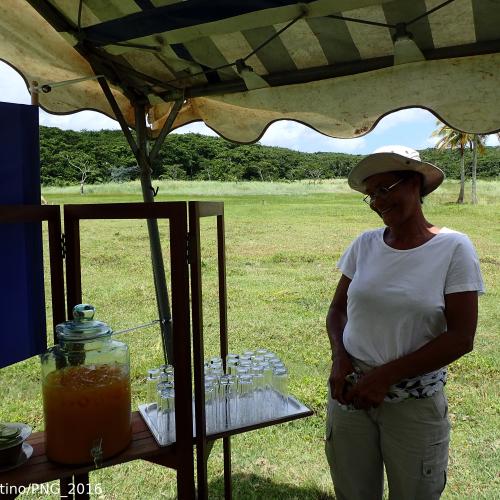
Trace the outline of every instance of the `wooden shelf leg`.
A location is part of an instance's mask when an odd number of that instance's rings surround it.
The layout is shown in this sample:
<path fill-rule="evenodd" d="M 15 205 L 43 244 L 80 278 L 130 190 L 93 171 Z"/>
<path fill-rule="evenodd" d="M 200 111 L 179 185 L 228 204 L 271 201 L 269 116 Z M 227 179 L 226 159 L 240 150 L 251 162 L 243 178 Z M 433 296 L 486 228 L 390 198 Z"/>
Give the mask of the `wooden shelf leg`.
<path fill-rule="evenodd" d="M 223 445 L 224 467 L 224 496 L 226 500 L 232 500 L 232 482 L 231 459 L 231 448 L 230 437 L 224 437 L 223 440 Z"/>
<path fill-rule="evenodd" d="M 90 484 L 88 472 L 83 474 L 75 475 L 74 478 L 74 500 L 90 500 Z"/>
<path fill-rule="evenodd" d="M 71 476 L 72 477 L 61 478 L 60 481 L 60 497 L 63 498 L 67 498 L 72 499 L 74 494 L 70 494 L 70 485 L 73 481 L 73 477 Z"/>

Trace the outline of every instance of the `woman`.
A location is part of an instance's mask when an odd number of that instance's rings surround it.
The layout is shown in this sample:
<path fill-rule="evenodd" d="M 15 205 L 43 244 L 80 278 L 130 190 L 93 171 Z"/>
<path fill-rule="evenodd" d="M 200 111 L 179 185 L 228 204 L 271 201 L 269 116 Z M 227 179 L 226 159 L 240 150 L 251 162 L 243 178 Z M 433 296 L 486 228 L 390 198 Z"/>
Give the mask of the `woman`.
<path fill-rule="evenodd" d="M 385 466 L 391 500 L 431 500 L 439 498 L 445 486 L 448 456 L 449 428 L 446 399 L 443 390 L 446 380 L 446 366 L 472 350 L 477 320 L 477 296 L 484 291 L 477 255 L 469 239 L 464 234 L 434 225 L 426 220 L 422 211 L 422 198 L 440 186 L 444 173 L 434 165 L 421 161 L 417 151 L 401 146 L 389 146 L 378 150 L 355 166 L 347 178 L 350 187 L 365 194 L 364 201 L 381 217 L 385 227 L 363 233 L 351 244 L 337 265 L 342 274 L 327 316 L 327 329 L 332 349 L 332 367 L 329 383 L 330 394 L 327 419 L 326 452 L 338 500 L 360 500 L 381 499 L 383 492 L 383 470 Z"/>

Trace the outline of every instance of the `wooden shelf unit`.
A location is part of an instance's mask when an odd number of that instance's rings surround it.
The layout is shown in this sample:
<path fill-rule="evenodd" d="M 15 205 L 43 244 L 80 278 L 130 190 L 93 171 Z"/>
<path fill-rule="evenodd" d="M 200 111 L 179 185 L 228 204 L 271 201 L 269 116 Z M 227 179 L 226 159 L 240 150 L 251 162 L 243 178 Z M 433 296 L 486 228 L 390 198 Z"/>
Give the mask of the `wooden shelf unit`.
<path fill-rule="evenodd" d="M 133 439 L 130 446 L 121 453 L 102 463 L 100 467 L 107 467 L 137 459 L 141 459 L 177 470 L 177 492 L 180 499 L 208 499 L 207 462 L 215 439 L 223 439 L 225 498 L 232 498 L 231 483 L 231 435 L 312 415 L 310 410 L 299 403 L 300 410 L 279 418 L 208 435 L 205 430 L 204 363 L 202 281 L 200 220 L 204 217 L 217 217 L 217 251 L 219 298 L 220 354 L 224 361 L 228 352 L 224 217 L 224 203 L 206 202 L 159 202 L 155 203 L 125 203 L 64 205 L 65 238 L 61 239 L 60 206 L 0 206 L 0 223 L 49 220 L 49 232 L 53 317 L 54 325 L 64 321 L 64 294 L 63 259 L 66 259 L 66 307 L 68 318 L 74 305 L 82 302 L 80 247 L 80 221 L 94 219 L 168 219 L 169 223 L 173 348 L 176 377 L 176 443 L 165 447 L 158 445 L 139 412 L 132 412 Z M 68 485 L 89 484 L 89 472 L 96 469 L 94 465 L 72 466 L 57 464 L 48 460 L 45 454 L 45 432 L 36 432 L 27 441 L 34 449 L 33 456 L 22 466 L 0 474 L 0 484 L 23 485 L 60 479 L 61 483 L 61 497 L 68 498 Z M 75 494 L 72 498 L 82 500 L 90 498 L 87 493 Z M 195 485 L 194 447 L 197 451 L 197 480 Z M 65 248 L 61 253 L 61 240 Z M 193 354 L 191 360 L 191 341 Z"/>

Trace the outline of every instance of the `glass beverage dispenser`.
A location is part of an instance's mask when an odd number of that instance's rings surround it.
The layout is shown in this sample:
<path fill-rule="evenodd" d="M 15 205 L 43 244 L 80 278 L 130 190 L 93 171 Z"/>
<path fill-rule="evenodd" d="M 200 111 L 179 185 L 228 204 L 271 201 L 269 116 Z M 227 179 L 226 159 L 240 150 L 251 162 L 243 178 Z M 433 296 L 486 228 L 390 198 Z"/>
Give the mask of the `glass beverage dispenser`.
<path fill-rule="evenodd" d="M 95 309 L 92 305 L 80 304 L 73 308 L 73 320 L 57 325 L 56 330 L 59 342 L 41 355 L 43 399 L 46 439 L 46 453 L 49 459 L 66 464 L 97 463 L 125 449 L 131 441 L 131 398 L 129 364 L 129 353 L 127 345 L 111 338 L 112 330 L 104 323 L 93 319 Z"/>

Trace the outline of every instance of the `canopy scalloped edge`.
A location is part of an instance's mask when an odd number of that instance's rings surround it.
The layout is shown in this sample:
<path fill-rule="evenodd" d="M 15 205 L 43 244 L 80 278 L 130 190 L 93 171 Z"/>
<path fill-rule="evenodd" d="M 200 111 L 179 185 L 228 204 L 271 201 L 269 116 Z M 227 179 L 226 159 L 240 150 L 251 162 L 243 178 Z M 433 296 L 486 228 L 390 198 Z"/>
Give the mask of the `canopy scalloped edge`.
<path fill-rule="evenodd" d="M 305 125 L 324 135 L 337 138 L 352 138 L 364 135 L 371 131 L 384 116 L 398 110 L 414 107 L 426 109 L 443 122 L 460 131 L 484 134 L 498 132 L 500 128 L 500 116 L 495 105 L 500 99 L 500 53 L 472 57 L 415 63 L 354 75 L 303 84 L 261 89 L 235 94 L 190 99 L 185 102 L 173 124 L 174 129 L 193 122 L 202 121 L 215 132 L 227 140 L 240 143 L 253 143 L 259 140 L 272 123 L 282 120 L 291 120 Z M 97 82 L 87 81 L 68 87 L 61 87 L 48 94 L 40 94 L 40 105 L 47 113 L 68 114 L 84 110 L 93 110 L 115 118 Z M 172 107 L 172 102 L 151 106 L 148 116 L 153 136 L 158 135 Z M 129 126 L 134 127 L 134 108 L 118 89 L 112 89 Z M 20 72 L 26 83 L 29 77 Z M 82 75 L 74 72 L 73 78 Z"/>
<path fill-rule="evenodd" d="M 338 138 L 350 138 L 362 136 L 370 131 L 382 117 L 394 111 L 411 107 L 424 108 L 455 129 L 471 133 L 492 133 L 500 130 L 500 115 L 496 106 L 500 96 L 500 53 L 479 56 L 413 63 L 350 76 L 341 77 L 304 84 L 262 89 L 241 93 L 207 98 L 203 97 L 192 99 L 185 104 L 174 124 L 175 128 L 200 119 L 218 134 L 229 140 L 242 143 L 252 143 L 259 139 L 271 123 L 280 120 L 293 120 L 304 124 L 325 135 Z M 153 131 L 159 131 L 171 106 L 166 103 L 151 108 L 149 116 Z"/>
<path fill-rule="evenodd" d="M 412 107 L 426 108 L 453 128 L 469 133 L 491 133 L 500 129 L 500 115 L 497 104 L 500 100 L 500 52 L 452 59 L 440 59 L 389 67 L 346 76 L 230 94 L 191 98 L 184 103 L 172 127 L 176 128 L 194 121 L 202 121 L 217 133 L 229 140 L 242 143 L 251 143 L 258 140 L 270 124 L 278 120 L 292 120 L 305 124 L 323 134 L 338 138 L 358 137 L 370 131 L 383 116 L 395 110 Z M 25 1 L 8 0 L 0 3 L 0 58 L 19 70 L 26 82 L 58 82 L 94 75 L 91 65 L 70 44 L 63 33 L 59 33 Z M 40 94 L 39 101 L 42 108 L 50 113 L 65 114 L 91 108 L 114 118 L 111 108 L 96 80 L 56 88 L 48 94 Z M 172 101 L 152 105 L 148 114 L 152 135 L 158 135 L 173 106 Z M 112 92 L 129 126 L 135 126 L 134 106 L 119 87 L 113 87 Z M 360 0 L 363 5 L 373 0 Z"/>

